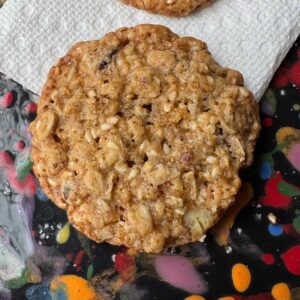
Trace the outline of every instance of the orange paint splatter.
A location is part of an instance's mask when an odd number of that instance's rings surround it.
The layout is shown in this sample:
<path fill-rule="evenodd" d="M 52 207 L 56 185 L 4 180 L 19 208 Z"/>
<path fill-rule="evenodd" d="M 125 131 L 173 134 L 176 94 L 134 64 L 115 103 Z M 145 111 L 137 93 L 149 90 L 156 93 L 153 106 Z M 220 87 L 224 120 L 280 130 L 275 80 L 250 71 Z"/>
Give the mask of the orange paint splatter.
<path fill-rule="evenodd" d="M 71 300 L 96 300 L 98 299 L 96 294 L 94 290 L 90 284 L 84 279 L 78 276 L 72 275 L 62 275 L 64 276 L 59 276 L 54 278 L 51 283 L 50 285 L 51 295 L 53 292 L 54 296 L 58 291 L 61 291 L 65 293 L 66 297 L 66 299 Z"/>
<path fill-rule="evenodd" d="M 183 300 L 205 300 L 205 298 L 201 296 L 197 295 L 193 295 L 188 297 L 187 297 Z"/>
<path fill-rule="evenodd" d="M 248 289 L 251 282 L 251 274 L 249 270 L 245 265 L 241 263 L 238 263 L 234 265 L 232 269 L 232 276 L 233 284 L 235 288 L 238 292 L 244 292 Z"/>
<path fill-rule="evenodd" d="M 291 300 L 291 293 L 289 288 L 287 284 L 283 282 L 282 282 L 275 284 L 272 289 L 271 293 L 275 300 Z"/>
<path fill-rule="evenodd" d="M 213 227 L 212 227 L 210 231 L 213 235 L 216 242 L 219 246 L 223 246 L 227 245 L 229 240 L 230 230 L 234 223 L 235 219 L 238 214 L 249 202 L 253 196 L 253 188 L 249 182 L 243 182 L 242 186 L 236 198 L 236 202 L 226 212 L 220 221 Z"/>

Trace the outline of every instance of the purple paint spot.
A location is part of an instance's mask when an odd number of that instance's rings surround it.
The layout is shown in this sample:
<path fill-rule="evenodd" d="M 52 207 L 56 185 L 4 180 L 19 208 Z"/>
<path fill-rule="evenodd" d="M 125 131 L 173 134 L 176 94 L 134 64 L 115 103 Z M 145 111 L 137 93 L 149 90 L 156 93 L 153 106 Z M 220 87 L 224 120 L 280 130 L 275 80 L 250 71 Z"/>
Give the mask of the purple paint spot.
<path fill-rule="evenodd" d="M 290 149 L 287 156 L 289 160 L 293 166 L 293 167 L 299 171 L 300 171 L 300 143 L 293 145 Z"/>
<path fill-rule="evenodd" d="M 157 273 L 163 280 L 177 288 L 182 289 L 190 293 L 204 293 L 207 291 L 207 287 L 200 274 L 196 270 L 191 262 L 185 257 L 177 256 L 165 255 L 167 256 L 157 256 L 155 263 L 155 268 Z"/>

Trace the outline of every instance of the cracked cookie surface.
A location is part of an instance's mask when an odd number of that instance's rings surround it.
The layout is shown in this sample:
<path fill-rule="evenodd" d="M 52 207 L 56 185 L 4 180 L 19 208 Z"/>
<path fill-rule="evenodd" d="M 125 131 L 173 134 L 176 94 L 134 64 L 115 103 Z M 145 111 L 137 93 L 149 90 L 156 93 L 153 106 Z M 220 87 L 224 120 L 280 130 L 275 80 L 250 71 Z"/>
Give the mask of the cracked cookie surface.
<path fill-rule="evenodd" d="M 208 5 L 213 0 L 120 0 L 124 3 L 133 6 L 137 8 L 146 10 L 150 12 L 170 16 L 183 16 L 187 15 L 196 9 L 202 6 Z"/>
<path fill-rule="evenodd" d="M 205 43 L 194 38 L 180 37 L 165 27 L 157 25 L 140 25 L 133 28 L 122 28 L 98 40 L 78 43 L 51 69 L 39 100 L 37 117 L 30 127 L 32 134 L 32 157 L 35 172 L 43 189 L 54 203 L 66 210 L 70 220 L 78 230 L 97 242 L 105 241 L 117 245 L 123 245 L 149 252 L 160 252 L 163 248 L 199 240 L 233 202 L 240 186 L 239 169 L 252 163 L 252 153 L 259 130 L 258 106 L 252 95 L 243 85 L 243 77 L 239 72 L 219 66 L 208 51 Z"/>

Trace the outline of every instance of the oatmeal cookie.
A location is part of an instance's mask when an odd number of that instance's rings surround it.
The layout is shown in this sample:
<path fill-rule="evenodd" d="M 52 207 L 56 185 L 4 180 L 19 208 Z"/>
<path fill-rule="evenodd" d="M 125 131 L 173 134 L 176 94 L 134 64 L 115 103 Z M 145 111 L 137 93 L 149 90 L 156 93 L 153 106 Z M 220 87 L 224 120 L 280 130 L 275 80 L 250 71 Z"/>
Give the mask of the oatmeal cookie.
<path fill-rule="evenodd" d="M 123 245 L 148 252 L 160 252 L 163 248 L 199 240 L 233 202 L 241 183 L 238 172 L 242 168 L 250 165 L 253 157 L 252 153 L 259 130 L 258 106 L 251 93 L 243 85 L 242 75 L 237 71 L 220 67 L 210 54 L 205 43 L 192 37 L 180 37 L 165 27 L 157 25 L 140 25 L 133 28 L 122 28 L 98 40 L 78 43 L 51 69 L 41 95 L 38 105 L 37 117 L 30 127 L 32 134 L 32 157 L 35 172 L 43 189 L 54 203 L 66 210 L 70 220 L 76 228 L 98 243 L 104 241 L 116 245 Z"/>
<path fill-rule="evenodd" d="M 187 15 L 193 11 L 198 7 L 207 5 L 213 0 L 121 0 L 123 3 L 131 5 L 140 9 L 143 9 L 148 11 L 154 13 L 170 16 L 183 16 Z"/>

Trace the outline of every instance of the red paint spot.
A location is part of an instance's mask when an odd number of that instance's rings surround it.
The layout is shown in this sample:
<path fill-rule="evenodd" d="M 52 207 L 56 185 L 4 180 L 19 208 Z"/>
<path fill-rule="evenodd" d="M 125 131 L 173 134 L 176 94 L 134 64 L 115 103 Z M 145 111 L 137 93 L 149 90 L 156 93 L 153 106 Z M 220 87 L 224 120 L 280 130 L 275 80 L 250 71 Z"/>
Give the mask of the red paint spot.
<path fill-rule="evenodd" d="M 280 193 L 278 188 L 278 184 L 283 181 L 283 179 L 280 173 L 281 172 L 276 172 L 276 174 L 272 175 L 268 180 L 265 186 L 265 196 L 263 196 L 260 200 L 261 204 L 267 206 L 278 208 L 283 208 L 287 209 L 289 206 L 291 202 L 291 197 L 284 195 Z"/>
<path fill-rule="evenodd" d="M 35 113 L 37 109 L 37 104 L 33 102 L 30 102 L 26 105 L 25 110 L 29 113 Z"/>
<path fill-rule="evenodd" d="M 281 255 L 282 260 L 283 259 L 285 266 L 290 273 L 300 276 L 300 245 L 299 245 L 292 247 L 287 251 Z"/>
<path fill-rule="evenodd" d="M 265 119 L 264 117 L 263 124 L 265 127 L 269 127 L 272 126 L 273 121 L 272 118 L 268 117 L 266 117 Z"/>
<path fill-rule="evenodd" d="M 13 96 L 12 92 L 8 92 L 4 94 L 1 100 L 1 103 L 2 107 L 6 108 L 10 106 L 11 105 L 13 100 Z"/>
<path fill-rule="evenodd" d="M 82 263 L 83 258 L 85 254 L 85 251 L 81 250 L 77 253 L 77 254 L 74 260 L 74 266 L 77 267 Z"/>
<path fill-rule="evenodd" d="M 25 147 L 25 143 L 22 141 L 18 141 L 14 143 L 14 148 L 16 151 L 20 151 Z"/>
<path fill-rule="evenodd" d="M 264 253 L 266 254 L 263 254 L 261 258 L 265 264 L 270 265 L 272 265 L 275 261 L 275 259 L 273 255 L 269 253 Z"/>
<path fill-rule="evenodd" d="M 8 153 L 4 151 L 0 151 L 0 168 L 4 168 L 5 171 L 5 175 L 11 186 L 15 191 L 21 194 L 24 194 L 29 197 L 33 197 L 36 192 L 37 186 L 36 181 L 33 175 L 32 174 L 28 174 L 24 180 L 20 181 L 17 176 L 17 174 L 12 157 Z"/>
<path fill-rule="evenodd" d="M 116 270 L 120 273 L 121 278 L 123 281 L 124 282 L 131 282 L 134 280 L 134 276 L 136 271 L 135 259 L 134 257 L 122 252 L 116 254 L 115 261 L 115 266 Z"/>
<path fill-rule="evenodd" d="M 300 71 L 300 49 L 298 49 L 297 52 L 298 60 L 294 63 L 291 65 L 286 64 L 283 66 L 276 72 L 272 82 L 273 85 L 278 88 L 282 88 L 286 86 L 290 82 L 291 84 L 295 84 L 296 86 L 300 86 L 300 75 L 299 77 Z"/>

